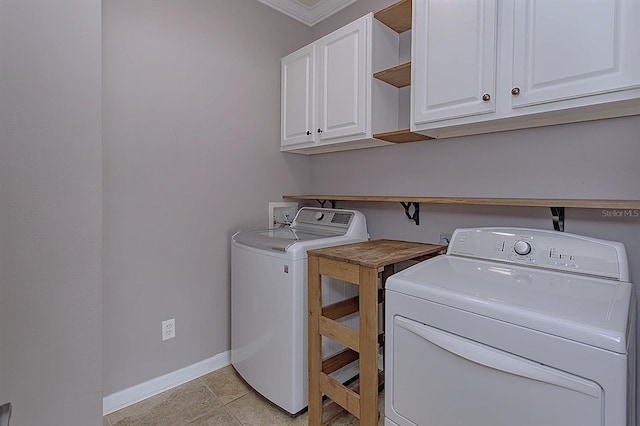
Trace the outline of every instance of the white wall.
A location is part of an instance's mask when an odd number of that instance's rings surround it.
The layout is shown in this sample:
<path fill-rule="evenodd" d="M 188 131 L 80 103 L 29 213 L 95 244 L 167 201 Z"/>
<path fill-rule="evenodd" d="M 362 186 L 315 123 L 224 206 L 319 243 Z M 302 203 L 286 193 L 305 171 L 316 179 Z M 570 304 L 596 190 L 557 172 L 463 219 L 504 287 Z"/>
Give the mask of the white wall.
<path fill-rule="evenodd" d="M 102 366 L 101 321 L 101 24 L 99 0 L 0 0 L 0 201 L 0 360 L 0 403 L 11 401 L 13 406 L 12 426 L 57 425 L 99 425 L 101 420 L 101 372 Z"/>
<path fill-rule="evenodd" d="M 308 157 L 280 154 L 280 58 L 311 41 L 311 29 L 254 0 L 105 0 L 103 4 L 104 46 L 104 293 L 104 392 L 106 396 L 230 350 L 229 242 L 232 234 L 241 228 L 267 228 L 268 201 L 280 201 L 282 194 L 301 192 L 308 186 Z M 176 318 L 176 339 L 161 342 L 161 320 Z"/>

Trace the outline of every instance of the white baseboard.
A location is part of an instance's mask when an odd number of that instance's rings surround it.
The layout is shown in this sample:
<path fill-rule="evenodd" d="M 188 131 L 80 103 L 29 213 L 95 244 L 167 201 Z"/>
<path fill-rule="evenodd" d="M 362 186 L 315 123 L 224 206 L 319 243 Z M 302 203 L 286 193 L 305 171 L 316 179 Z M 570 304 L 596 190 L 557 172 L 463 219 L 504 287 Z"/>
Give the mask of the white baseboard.
<path fill-rule="evenodd" d="M 103 416 L 126 407 L 197 378 L 201 376 L 224 367 L 230 364 L 230 351 L 226 351 L 213 357 L 164 375 L 139 384 L 107 396 L 103 398 Z"/>

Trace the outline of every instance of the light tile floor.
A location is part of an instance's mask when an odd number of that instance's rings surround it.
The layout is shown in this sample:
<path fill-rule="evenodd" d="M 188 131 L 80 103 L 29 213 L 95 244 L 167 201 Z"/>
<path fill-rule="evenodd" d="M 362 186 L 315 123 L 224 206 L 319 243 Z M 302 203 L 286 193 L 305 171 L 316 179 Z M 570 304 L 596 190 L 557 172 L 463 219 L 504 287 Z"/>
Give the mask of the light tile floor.
<path fill-rule="evenodd" d="M 204 426 L 221 425 L 244 426 L 272 426 L 289 425 L 294 426 L 307 425 L 307 413 L 294 417 L 269 402 L 247 385 L 230 365 L 204 376 L 108 415 L 103 418 L 103 426 Z M 332 424 L 336 426 L 345 426 L 358 425 L 359 421 L 349 413 L 342 412 Z M 384 392 L 381 392 L 378 406 L 383 414 L 384 407 Z M 384 415 L 381 414 L 379 425 L 384 425 Z"/>

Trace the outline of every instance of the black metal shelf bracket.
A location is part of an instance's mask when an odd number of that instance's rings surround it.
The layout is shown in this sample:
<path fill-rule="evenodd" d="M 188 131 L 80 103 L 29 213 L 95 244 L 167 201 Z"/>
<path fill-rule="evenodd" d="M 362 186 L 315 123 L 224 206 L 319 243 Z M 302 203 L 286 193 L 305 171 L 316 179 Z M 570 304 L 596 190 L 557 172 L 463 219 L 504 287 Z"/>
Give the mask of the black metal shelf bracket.
<path fill-rule="evenodd" d="M 336 208 L 336 201 L 334 200 L 321 200 L 317 199 L 316 201 L 319 203 L 322 208 L 324 208 L 326 203 L 329 202 L 330 202 L 331 206 L 331 208 Z"/>
<path fill-rule="evenodd" d="M 406 216 L 409 220 L 414 221 L 417 226 L 419 225 L 419 203 L 417 202 L 400 202 L 403 207 L 404 207 Z M 410 210 L 412 206 L 413 208 L 413 213 L 410 213 Z"/>
<path fill-rule="evenodd" d="M 550 207 L 551 213 L 552 213 L 554 230 L 564 232 L 565 212 L 565 207 Z"/>

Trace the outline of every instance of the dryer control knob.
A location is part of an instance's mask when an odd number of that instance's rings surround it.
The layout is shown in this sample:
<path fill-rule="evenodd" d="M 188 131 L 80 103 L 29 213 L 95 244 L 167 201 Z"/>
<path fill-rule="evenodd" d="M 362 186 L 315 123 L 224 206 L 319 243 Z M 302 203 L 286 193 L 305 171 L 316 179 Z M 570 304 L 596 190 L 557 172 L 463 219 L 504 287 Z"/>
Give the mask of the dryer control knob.
<path fill-rule="evenodd" d="M 530 253 L 531 251 L 531 246 L 529 242 L 523 241 L 517 241 L 514 245 L 514 250 L 517 254 L 522 255 L 526 255 Z"/>
<path fill-rule="evenodd" d="M 318 220 L 318 221 L 323 219 L 324 215 L 325 214 L 321 212 L 317 212 L 315 215 L 315 219 Z"/>

